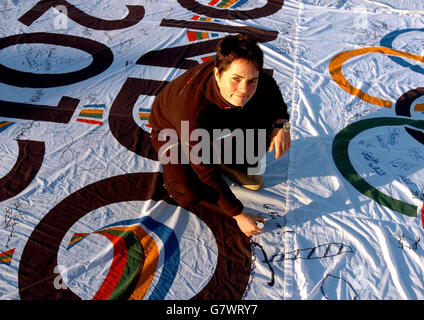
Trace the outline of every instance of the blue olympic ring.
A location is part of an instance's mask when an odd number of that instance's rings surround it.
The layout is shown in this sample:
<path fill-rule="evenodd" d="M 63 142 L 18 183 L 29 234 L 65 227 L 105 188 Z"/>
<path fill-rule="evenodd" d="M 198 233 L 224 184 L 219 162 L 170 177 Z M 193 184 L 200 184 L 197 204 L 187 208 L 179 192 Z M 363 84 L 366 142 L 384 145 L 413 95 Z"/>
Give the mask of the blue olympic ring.
<path fill-rule="evenodd" d="M 397 30 L 390 33 L 383 37 L 380 42 L 380 45 L 386 47 L 393 49 L 393 42 L 399 35 L 410 32 L 415 31 L 417 31 L 424 32 L 424 28 L 411 28 L 409 29 Z M 410 69 L 415 72 L 422 74 L 424 74 L 424 68 L 420 67 L 419 65 L 415 65 L 408 62 L 399 57 L 393 56 L 389 56 L 390 59 L 398 64 L 402 66 Z"/>

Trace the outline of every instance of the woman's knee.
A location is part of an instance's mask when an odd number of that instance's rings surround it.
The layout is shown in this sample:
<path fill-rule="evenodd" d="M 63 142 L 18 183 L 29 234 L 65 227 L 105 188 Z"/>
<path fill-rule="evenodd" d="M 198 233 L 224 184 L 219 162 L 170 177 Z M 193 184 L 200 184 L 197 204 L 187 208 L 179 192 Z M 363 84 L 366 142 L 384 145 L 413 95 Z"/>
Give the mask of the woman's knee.
<path fill-rule="evenodd" d="M 200 197 L 199 196 L 196 192 L 195 190 L 191 190 L 184 186 L 180 183 L 176 182 L 170 182 L 172 183 L 165 184 L 165 186 L 171 198 L 177 202 L 181 207 L 190 207 L 196 204 L 200 201 Z"/>

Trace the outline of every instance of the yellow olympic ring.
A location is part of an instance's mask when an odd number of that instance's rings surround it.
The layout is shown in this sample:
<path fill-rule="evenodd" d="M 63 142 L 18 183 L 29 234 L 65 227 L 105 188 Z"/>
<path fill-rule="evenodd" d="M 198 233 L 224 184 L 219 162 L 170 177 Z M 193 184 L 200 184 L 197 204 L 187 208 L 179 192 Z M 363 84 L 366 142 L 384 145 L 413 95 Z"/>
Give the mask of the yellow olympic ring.
<path fill-rule="evenodd" d="M 424 62 L 424 57 L 409 53 L 400 51 L 385 47 L 364 47 L 366 48 L 357 49 L 343 52 L 335 56 L 329 63 L 329 71 L 332 78 L 342 89 L 355 96 L 367 102 L 380 106 L 388 108 L 392 107 L 393 102 L 375 97 L 367 94 L 360 89 L 352 86 L 342 73 L 343 64 L 351 58 L 369 53 L 381 53 L 389 55 L 393 55 L 411 59 L 421 62 Z M 424 111 L 424 104 L 417 104 L 414 109 L 416 111 Z"/>

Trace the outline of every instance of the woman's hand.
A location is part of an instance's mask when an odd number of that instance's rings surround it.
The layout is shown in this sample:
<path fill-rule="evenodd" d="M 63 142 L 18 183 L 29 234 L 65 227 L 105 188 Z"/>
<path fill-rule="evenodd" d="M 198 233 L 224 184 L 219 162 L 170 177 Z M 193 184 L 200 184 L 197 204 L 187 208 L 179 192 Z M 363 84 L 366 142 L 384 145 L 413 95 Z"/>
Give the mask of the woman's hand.
<path fill-rule="evenodd" d="M 249 237 L 261 233 L 263 230 L 263 228 L 259 228 L 260 224 L 260 223 L 265 224 L 265 219 L 256 215 L 249 213 L 245 211 L 242 211 L 239 215 L 232 217 L 236 220 L 239 227 L 244 234 Z M 259 223 L 259 227 L 258 225 L 257 223 Z"/>
<path fill-rule="evenodd" d="M 275 159 L 277 159 L 288 151 L 291 146 L 291 138 L 290 131 L 288 132 L 281 128 L 274 128 L 272 132 L 270 137 L 271 141 L 270 146 L 268 151 L 271 152 L 275 149 Z"/>

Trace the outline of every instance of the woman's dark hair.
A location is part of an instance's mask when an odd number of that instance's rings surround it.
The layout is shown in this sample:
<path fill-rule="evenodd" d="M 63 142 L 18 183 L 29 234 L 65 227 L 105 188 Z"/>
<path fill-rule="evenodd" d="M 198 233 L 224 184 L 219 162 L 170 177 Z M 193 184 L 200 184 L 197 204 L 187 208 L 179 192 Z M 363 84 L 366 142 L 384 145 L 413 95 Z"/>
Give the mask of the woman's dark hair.
<path fill-rule="evenodd" d="M 261 71 L 263 66 L 263 53 L 257 43 L 257 39 L 256 39 L 249 35 L 245 34 L 240 34 L 236 35 L 230 35 L 223 38 L 219 41 L 217 47 L 217 51 L 215 61 L 215 67 L 217 67 L 219 73 L 220 73 L 226 70 L 234 60 L 239 59 L 245 59 L 247 60 L 257 67 L 258 70 Z"/>

